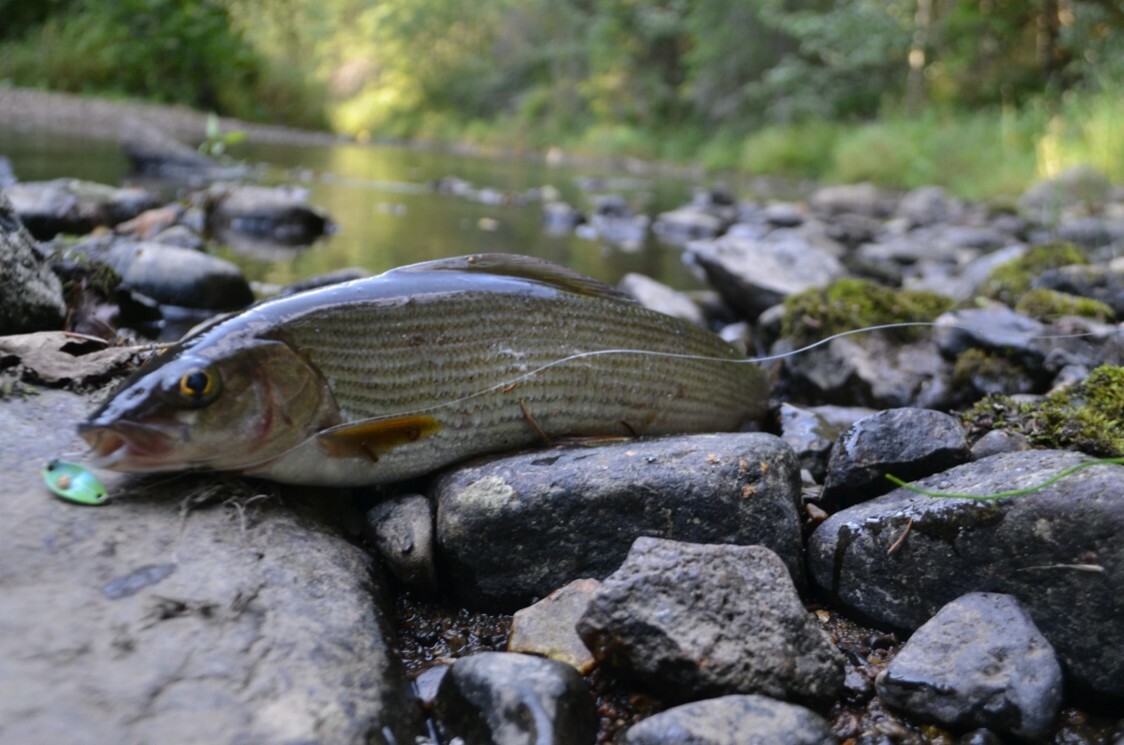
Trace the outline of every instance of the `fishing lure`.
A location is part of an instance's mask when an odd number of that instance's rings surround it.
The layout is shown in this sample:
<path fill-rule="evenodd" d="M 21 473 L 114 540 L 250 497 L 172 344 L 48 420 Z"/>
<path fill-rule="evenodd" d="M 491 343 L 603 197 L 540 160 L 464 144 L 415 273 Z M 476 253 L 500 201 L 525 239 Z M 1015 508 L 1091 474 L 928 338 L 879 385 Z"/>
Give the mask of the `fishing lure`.
<path fill-rule="evenodd" d="M 92 472 L 78 464 L 52 459 L 41 469 L 45 484 L 52 493 L 65 500 L 86 505 L 101 505 L 110 500 L 106 488 Z"/>

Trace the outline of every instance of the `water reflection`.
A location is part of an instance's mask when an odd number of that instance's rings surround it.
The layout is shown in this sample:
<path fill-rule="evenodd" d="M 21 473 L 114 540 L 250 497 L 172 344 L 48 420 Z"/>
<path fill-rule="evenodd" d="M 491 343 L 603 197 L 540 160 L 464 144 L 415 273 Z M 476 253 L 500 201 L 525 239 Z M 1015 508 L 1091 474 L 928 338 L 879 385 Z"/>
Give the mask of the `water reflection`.
<path fill-rule="evenodd" d="M 642 272 L 682 289 L 699 286 L 680 263 L 680 249 L 657 244 L 648 236 L 633 253 L 570 233 L 548 232 L 541 223 L 541 203 L 525 197 L 548 185 L 561 199 L 590 214 L 598 194 L 619 194 L 637 211 L 652 215 L 688 200 L 691 184 L 679 177 L 635 177 L 602 169 L 550 166 L 538 160 L 479 158 L 429 150 L 345 144 L 303 147 L 243 144 L 232 150 L 232 156 L 254 164 L 253 177 L 266 183 L 298 183 L 310 191 L 310 201 L 328 212 L 337 226 L 336 233 L 303 250 L 242 243 L 219 246 L 217 253 L 241 265 L 251 280 L 280 285 L 352 266 L 376 272 L 409 263 L 474 252 L 496 251 L 529 254 L 552 260 L 612 283 L 628 272 Z M 0 135 L 0 153 L 10 157 L 17 176 L 23 180 L 75 177 L 108 183 L 121 183 L 127 179 L 125 159 L 116 143 L 3 131 Z M 479 189 L 487 189 L 486 199 L 436 191 L 432 184 L 452 175 Z"/>

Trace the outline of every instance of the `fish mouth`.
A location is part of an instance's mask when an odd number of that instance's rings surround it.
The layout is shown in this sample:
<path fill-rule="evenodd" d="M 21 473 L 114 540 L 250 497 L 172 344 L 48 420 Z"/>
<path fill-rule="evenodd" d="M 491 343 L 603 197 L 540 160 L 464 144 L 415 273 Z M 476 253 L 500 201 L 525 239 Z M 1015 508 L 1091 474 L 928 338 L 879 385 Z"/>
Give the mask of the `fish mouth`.
<path fill-rule="evenodd" d="M 91 447 L 88 457 L 94 467 L 118 470 L 159 470 L 173 464 L 164 464 L 164 458 L 171 450 L 171 440 L 164 428 L 155 425 L 130 422 L 119 422 L 112 425 L 84 424 L 79 426 L 79 434 Z"/>

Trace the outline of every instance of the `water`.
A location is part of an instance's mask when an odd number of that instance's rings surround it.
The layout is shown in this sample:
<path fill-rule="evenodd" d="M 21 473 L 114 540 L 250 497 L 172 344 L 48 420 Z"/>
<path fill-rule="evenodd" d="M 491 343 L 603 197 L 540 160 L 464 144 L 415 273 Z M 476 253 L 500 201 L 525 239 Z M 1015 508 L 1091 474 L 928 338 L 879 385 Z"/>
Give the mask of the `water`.
<path fill-rule="evenodd" d="M 252 178 L 269 183 L 296 183 L 310 190 L 310 202 L 326 210 L 339 228 L 335 234 L 306 249 L 280 249 L 263 254 L 240 253 L 227 246 L 215 247 L 217 253 L 241 265 L 250 279 L 278 285 L 352 266 L 376 272 L 419 261 L 482 251 L 521 253 L 547 258 L 613 284 L 628 272 L 641 272 L 681 289 L 701 286 L 681 262 L 681 248 L 659 244 L 649 237 L 638 250 L 628 251 L 571 234 L 549 235 L 541 224 L 541 204 L 490 205 L 433 190 L 430 183 L 451 175 L 502 194 L 516 195 L 548 185 L 556 189 L 563 200 L 589 212 L 596 194 L 622 194 L 637 211 L 653 216 L 690 200 L 692 184 L 678 175 L 634 176 L 604 168 L 552 167 L 539 159 L 487 158 L 400 147 L 341 144 L 326 146 L 244 145 L 232 150 L 232 157 L 252 165 Z M 24 132 L 0 132 L 0 154 L 8 157 L 18 178 L 25 181 L 71 177 L 111 184 L 129 183 L 127 162 L 117 143 Z"/>

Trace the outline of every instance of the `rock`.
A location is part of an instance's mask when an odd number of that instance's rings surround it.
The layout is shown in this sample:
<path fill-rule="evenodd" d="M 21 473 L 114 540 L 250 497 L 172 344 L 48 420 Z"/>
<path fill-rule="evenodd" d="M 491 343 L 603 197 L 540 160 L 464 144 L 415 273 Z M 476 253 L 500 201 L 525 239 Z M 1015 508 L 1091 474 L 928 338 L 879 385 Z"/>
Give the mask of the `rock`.
<path fill-rule="evenodd" d="M 1004 453 L 1022 451 L 1030 449 L 1030 444 L 1028 438 L 1020 433 L 997 429 L 989 431 L 971 446 L 971 455 L 973 460 L 978 460 L 993 455 Z"/>
<path fill-rule="evenodd" d="M 765 545 L 778 553 L 799 582 L 802 550 L 798 501 L 800 492 L 799 469 L 793 452 L 779 438 L 759 432 L 641 439 L 597 447 L 560 447 L 530 452 L 454 469 L 434 482 L 439 550 L 458 595 L 472 604 L 517 609 L 578 577 L 604 578 L 620 565 L 633 538 L 645 534 L 699 542 Z"/>
<path fill-rule="evenodd" d="M 12 204 L 4 193 L 0 191 L 0 298 L 0 336 L 62 328 L 66 311 L 61 282 L 37 251 L 33 238 L 23 226 Z"/>
<path fill-rule="evenodd" d="M 831 452 L 821 499 L 830 506 L 847 506 L 876 497 L 894 489 L 893 484 L 885 478 L 888 473 L 907 481 L 942 471 L 969 460 L 970 453 L 965 431 L 957 419 L 943 412 L 917 408 L 897 408 L 883 411 L 858 421 L 840 436 Z"/>
<path fill-rule="evenodd" d="M 914 189 L 901 198 L 895 214 L 906 221 L 912 227 L 927 226 L 948 221 L 955 211 L 954 203 L 943 188 L 938 186 L 929 186 Z"/>
<path fill-rule="evenodd" d="M 1124 626 L 1118 622 L 1124 612 L 1124 485 L 1119 466 L 1100 465 L 1086 468 L 1033 493 L 987 502 L 927 497 L 902 489 L 837 513 L 817 528 L 809 542 L 809 565 L 814 582 L 845 607 L 877 623 L 913 630 L 928 620 L 942 605 L 968 592 L 1000 592 L 1017 596 L 1054 649 L 1074 681 L 1115 697 L 1124 696 Z M 1078 452 L 1026 451 L 994 455 L 919 481 L 918 487 L 982 495 L 1035 486 L 1087 458 Z"/>
<path fill-rule="evenodd" d="M 912 289 L 925 289 L 943 294 L 958 300 L 968 300 L 979 294 L 995 268 L 1001 265 L 1018 259 L 1026 253 L 1027 247 L 1023 244 L 1012 244 L 970 260 L 962 267 L 949 267 L 950 271 L 944 274 L 933 272 L 923 272 L 920 277 L 908 279 L 904 284 Z"/>
<path fill-rule="evenodd" d="M 438 664 L 423 671 L 414 679 L 414 687 L 419 703 L 425 711 L 432 712 L 435 706 L 440 685 L 451 667 L 451 663 L 447 664 Z"/>
<path fill-rule="evenodd" d="M 153 299 L 162 304 L 190 308 L 214 310 L 234 310 L 243 308 L 253 302 L 253 294 L 241 269 L 236 265 L 223 259 L 193 250 L 151 242 L 122 242 L 113 244 L 102 256 L 104 262 L 119 274 L 124 285 Z"/>
<path fill-rule="evenodd" d="M 809 200 L 812 208 L 830 217 L 846 213 L 851 213 L 873 218 L 885 218 L 893 211 L 893 201 L 871 183 L 826 186 L 818 189 Z"/>
<path fill-rule="evenodd" d="M 577 631 L 602 666 L 649 687 L 667 701 L 685 701 L 735 693 L 760 693 L 781 699 L 794 699 L 823 707 L 842 691 L 844 659 L 802 605 L 785 564 L 772 551 L 761 546 L 701 545 L 641 536 L 635 540 L 623 566 L 603 581 L 578 624 Z"/>
<path fill-rule="evenodd" d="M 367 514 L 364 533 L 375 546 L 390 572 L 410 590 L 420 596 L 431 596 L 436 594 L 438 588 L 435 564 L 435 544 L 433 532 L 434 515 L 432 506 L 426 497 L 414 494 L 398 496 L 375 505 Z"/>
<path fill-rule="evenodd" d="M 576 632 L 576 624 L 588 605 L 590 599 L 602 583 L 593 579 L 578 579 L 555 591 L 539 602 L 514 614 L 507 650 L 513 652 L 536 654 L 571 665 L 582 675 L 588 675 L 595 666 L 595 660 Z"/>
<path fill-rule="evenodd" d="M 1101 217 L 1091 216 L 1064 221 L 1057 229 L 1055 235 L 1050 235 L 1049 239 L 1071 242 L 1092 251 L 1108 246 L 1124 239 L 1124 221 L 1110 221 Z"/>
<path fill-rule="evenodd" d="M 642 274 L 628 273 L 623 277 L 618 286 L 621 291 L 634 298 L 642 305 L 650 309 L 705 326 L 705 318 L 699 306 L 686 295 Z"/>
<path fill-rule="evenodd" d="M 775 227 L 788 228 L 797 227 L 803 223 L 805 219 L 804 209 L 799 205 L 786 202 L 773 202 L 765 206 L 762 212 L 762 218 L 767 224 Z"/>
<path fill-rule="evenodd" d="M 1018 201 L 1019 208 L 1024 214 L 1040 223 L 1048 225 L 1056 223 L 1062 212 L 1077 207 L 1087 208 L 1105 204 L 1110 197 L 1111 185 L 1104 175 L 1089 166 L 1077 166 L 1066 170 L 1054 177 L 1042 180 L 1030 186 Z"/>
<path fill-rule="evenodd" d="M 732 695 L 677 706 L 652 716 L 631 727 L 625 734 L 624 745 L 833 745 L 838 742 L 827 723 L 822 717 L 806 708 L 757 695 Z"/>
<path fill-rule="evenodd" d="M 593 700 L 582 677 L 570 665 L 529 655 L 498 652 L 484 652 L 457 659 L 441 682 L 436 700 L 435 717 L 444 742 L 461 737 L 466 745 L 592 745 L 598 728 Z"/>
<path fill-rule="evenodd" d="M 53 181 L 21 182 L 8 187 L 5 192 L 28 231 L 38 240 L 47 240 L 60 233 L 85 234 L 100 226 L 113 226 L 136 217 L 146 210 L 156 206 L 155 198 L 146 191 L 138 188 L 118 188 L 76 179 L 58 179 Z"/>
<path fill-rule="evenodd" d="M 8 157 L 0 155 L 0 190 L 4 189 L 18 182 L 10 161 Z"/>
<path fill-rule="evenodd" d="M 827 461 L 832 448 L 839 435 L 839 429 L 833 426 L 815 411 L 785 403 L 779 408 L 778 417 L 781 437 L 795 452 L 801 468 L 807 469 L 818 483 L 822 483 L 827 471 Z"/>
<path fill-rule="evenodd" d="M 722 295 L 727 304 L 750 320 L 788 296 L 815 287 L 822 287 L 845 275 L 845 270 L 836 257 L 826 250 L 799 237 L 789 236 L 784 238 L 760 240 L 727 237 L 714 241 L 693 242 L 688 248 L 688 256 L 702 267 L 709 281 Z"/>
<path fill-rule="evenodd" d="M 303 245 L 311 243 L 325 234 L 330 228 L 329 218 L 323 211 L 307 203 L 307 191 L 298 187 L 267 187 L 250 185 L 216 184 L 208 190 L 208 226 L 227 240 L 247 240 L 289 245 Z"/>
<path fill-rule="evenodd" d="M 134 173 L 161 178 L 184 179 L 204 176 L 218 169 L 215 161 L 177 139 L 154 124 L 136 117 L 129 117 L 122 122 L 119 141 Z"/>
<path fill-rule="evenodd" d="M 5 660 L 0 708 L 0 740 L 17 743 L 76 743 L 209 742 L 214 744 L 308 742 L 353 745 L 413 741 L 425 730 L 392 641 L 388 597 L 368 557 L 335 530 L 332 500 L 257 496 L 260 487 L 221 477 L 140 479 L 102 474 L 114 502 L 98 508 L 86 508 L 50 498 L 37 471 L 48 459 L 84 449 L 70 425 L 84 418 L 92 404 L 68 392 L 43 389 L 37 396 L 0 400 L 0 472 L 5 473 L 5 494 L 0 503 L 0 564 L 5 597 L 0 606 L 0 659 Z"/>
<path fill-rule="evenodd" d="M 1124 318 L 1124 271 L 1111 269 L 1101 266 L 1084 266 L 1076 265 L 1045 271 L 1032 282 L 1032 288 L 1043 288 L 1094 299 L 1103 302 L 1111 308 L 1118 318 Z"/>
<path fill-rule="evenodd" d="M 160 232 L 153 237 L 153 242 L 164 245 L 182 248 L 200 252 L 205 249 L 205 242 L 203 238 L 183 225 L 174 225 Z"/>
<path fill-rule="evenodd" d="M 785 359 L 785 370 L 793 389 L 810 398 L 841 405 L 850 404 L 880 409 L 913 406 L 944 408 L 947 404 L 947 392 L 943 379 L 950 372 L 932 344 L 928 342 L 903 343 L 889 339 L 883 334 L 873 332 L 859 337 L 837 338 L 825 344 Z"/>
<path fill-rule="evenodd" d="M 567 203 L 555 201 L 548 201 L 543 204 L 542 211 L 542 222 L 547 231 L 563 232 L 563 233 L 571 231 L 586 221 L 584 214 L 579 210 Z"/>
<path fill-rule="evenodd" d="M 682 207 L 671 211 L 660 213 L 653 224 L 653 233 L 665 241 L 681 246 L 691 240 L 712 239 L 719 235 L 727 225 L 721 218 L 693 207 Z"/>
<path fill-rule="evenodd" d="M 1034 347 L 1033 342 L 1045 332 L 1046 327 L 1037 321 L 1013 311 L 1000 303 L 993 302 L 984 307 L 952 311 L 941 315 L 935 322 L 934 340 L 941 353 L 949 358 L 955 358 L 970 349 L 980 349 L 996 352 L 1034 364 L 1040 364 L 1044 357 L 1043 353 Z"/>
<path fill-rule="evenodd" d="M 1009 595 L 971 592 L 945 605 L 936 615 L 917 630 L 875 681 L 878 695 L 892 709 L 956 731 L 983 727 L 1023 739 L 1038 740 L 1048 735 L 1062 702 L 1063 674 L 1052 648 L 1016 599 Z"/>

